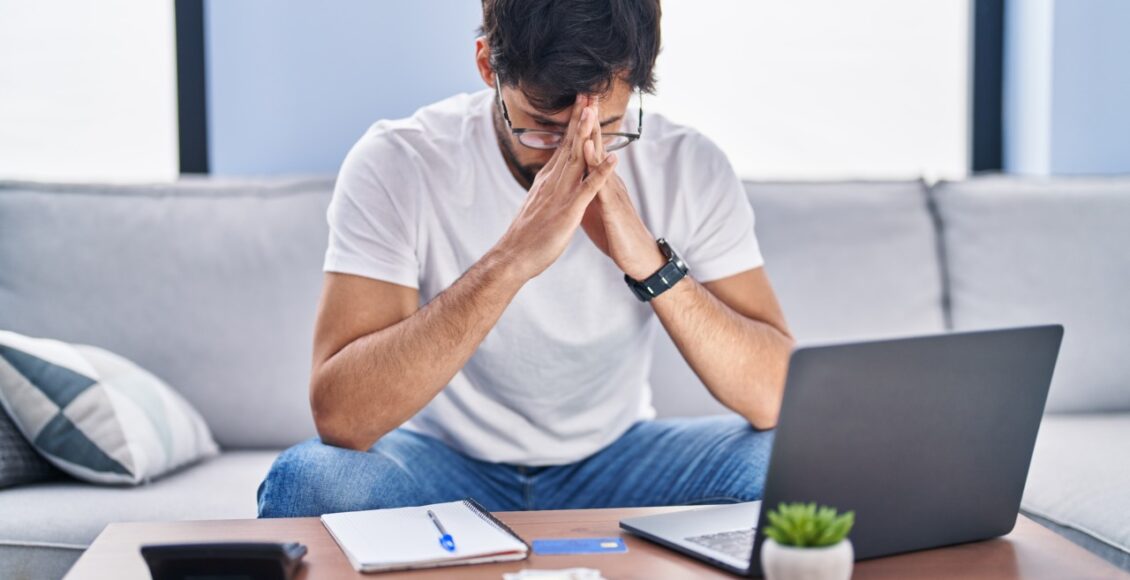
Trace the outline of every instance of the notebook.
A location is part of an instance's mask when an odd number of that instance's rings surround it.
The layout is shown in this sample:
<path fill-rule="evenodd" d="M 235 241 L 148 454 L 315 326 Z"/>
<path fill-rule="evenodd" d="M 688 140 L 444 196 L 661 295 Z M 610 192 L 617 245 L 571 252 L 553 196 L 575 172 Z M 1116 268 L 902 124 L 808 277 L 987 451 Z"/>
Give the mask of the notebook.
<path fill-rule="evenodd" d="M 518 560 L 528 557 L 530 547 L 509 528 L 472 499 L 414 507 L 322 514 L 321 521 L 358 572 L 372 572 Z M 439 532 L 427 514 L 430 508 L 454 540 L 456 550 L 449 552 L 441 545 Z"/>

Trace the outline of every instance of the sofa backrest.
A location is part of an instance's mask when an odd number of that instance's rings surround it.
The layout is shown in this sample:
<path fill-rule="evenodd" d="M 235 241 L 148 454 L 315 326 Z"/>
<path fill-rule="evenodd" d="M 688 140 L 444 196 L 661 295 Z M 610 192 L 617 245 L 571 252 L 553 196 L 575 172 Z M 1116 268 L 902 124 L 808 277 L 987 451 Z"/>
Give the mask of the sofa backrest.
<path fill-rule="evenodd" d="M 227 182 L 220 180 L 187 180 L 169 186 L 94 186 L 0 183 L 0 328 L 33 335 L 98 345 L 129 357 L 168 381 L 202 412 L 222 446 L 233 448 L 282 447 L 314 434 L 307 394 L 312 332 L 327 234 L 325 211 L 332 189 L 332 178 Z M 940 264 L 938 238 L 926 189 L 921 182 L 746 183 L 768 272 L 800 344 L 940 332 L 947 328 L 942 270 L 950 274 L 953 325 L 959 329 L 1061 321 L 1067 329 L 1049 407 L 1051 411 L 1130 410 L 1130 358 L 1122 353 L 1130 339 L 1130 309 L 1122 299 L 1130 279 L 1130 179 L 1033 181 L 983 178 L 937 186 L 934 199 L 943 221 L 945 268 Z M 665 416 L 722 412 L 660 328 L 651 378 L 656 408 Z"/>
<path fill-rule="evenodd" d="M 314 434 L 307 396 L 313 323 L 321 282 L 321 266 L 328 233 L 325 219 L 332 183 L 329 179 L 273 181 L 261 184 L 187 180 L 172 186 L 99 186 L 0 184 L 0 328 L 31 335 L 96 345 L 126 356 L 166 380 L 200 410 L 221 446 L 240 448 L 282 447 Z"/>
<path fill-rule="evenodd" d="M 1130 410 L 1130 177 L 1031 179 L 995 176 L 937 185 L 934 194 L 942 220 L 949 275 L 953 326 L 960 330 L 1025 324 L 1060 323 L 1066 328 L 1048 403 L 1048 412 L 1105 412 Z"/>
<path fill-rule="evenodd" d="M 765 268 L 781 303 L 791 330 L 801 344 L 943 332 L 946 328 L 938 242 L 925 185 L 919 181 L 888 181 L 880 182 L 779 183 L 747 182 L 746 187 L 756 218 L 755 227 L 766 262 Z M 681 357 L 665 331 L 659 329 L 651 379 L 655 405 L 660 415 L 697 415 L 724 412 L 724 408 L 712 398 Z"/>

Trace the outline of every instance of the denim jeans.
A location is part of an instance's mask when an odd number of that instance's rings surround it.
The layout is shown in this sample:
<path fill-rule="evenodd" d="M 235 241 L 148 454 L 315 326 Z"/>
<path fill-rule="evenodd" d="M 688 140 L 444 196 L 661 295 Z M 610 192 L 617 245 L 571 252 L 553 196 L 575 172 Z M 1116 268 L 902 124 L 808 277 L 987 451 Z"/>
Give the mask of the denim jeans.
<path fill-rule="evenodd" d="M 452 501 L 472 497 L 491 511 L 651 506 L 723 503 L 758 500 L 761 496 L 774 432 L 756 430 L 737 415 L 701 418 L 640 421 L 605 449 L 572 464 L 536 467 L 486 462 L 463 455 L 436 439 L 398 428 L 364 452 L 333 447 L 312 439 L 286 450 L 277 459 L 257 492 L 259 517 L 317 516 L 323 513 L 397 507 Z"/>

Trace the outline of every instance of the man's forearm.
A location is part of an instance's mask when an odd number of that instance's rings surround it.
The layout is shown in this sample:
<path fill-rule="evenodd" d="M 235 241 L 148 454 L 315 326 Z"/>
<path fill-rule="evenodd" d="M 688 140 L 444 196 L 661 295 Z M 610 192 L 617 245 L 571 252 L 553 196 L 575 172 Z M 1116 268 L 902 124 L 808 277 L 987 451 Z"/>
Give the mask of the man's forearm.
<path fill-rule="evenodd" d="M 497 321 L 524 281 L 510 267 L 511 261 L 493 250 L 482 258 L 449 287 L 420 309 L 400 322 L 354 340 L 319 366 L 314 373 L 311 401 L 319 433 L 327 443 L 361 450 L 369 447 L 381 437 L 406 421 L 436 396 L 467 361 Z"/>
<path fill-rule="evenodd" d="M 714 396 L 727 407 L 743 416 L 757 428 L 769 428 L 775 426 L 783 393 L 788 358 L 793 345 L 792 337 L 770 324 L 743 316 L 726 305 L 696 280 L 688 276 L 669 290 L 651 301 L 659 319 L 684 357 Z"/>

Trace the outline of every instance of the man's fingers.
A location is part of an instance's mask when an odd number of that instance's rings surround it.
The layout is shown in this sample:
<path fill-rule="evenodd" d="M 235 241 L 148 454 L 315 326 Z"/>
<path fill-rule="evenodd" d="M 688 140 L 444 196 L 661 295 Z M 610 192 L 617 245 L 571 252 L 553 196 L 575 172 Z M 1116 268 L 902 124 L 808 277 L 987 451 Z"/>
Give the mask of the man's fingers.
<path fill-rule="evenodd" d="M 599 96 L 593 99 L 591 107 L 593 110 L 596 121 L 591 140 L 594 144 L 594 157 L 597 164 L 602 163 L 604 159 L 605 154 L 602 135 L 602 127 L 599 121 L 600 115 L 600 99 Z"/>
<path fill-rule="evenodd" d="M 579 93 L 571 109 L 570 120 L 566 128 L 565 134 L 560 144 L 554 151 L 546 165 L 551 168 L 556 167 L 559 163 L 562 157 L 567 157 L 570 150 L 567 145 L 572 142 L 573 128 L 578 122 L 584 107 L 582 99 Z"/>
<path fill-rule="evenodd" d="M 595 111 L 590 107 L 586 107 L 581 118 L 577 131 L 570 146 L 572 150 L 570 159 L 583 164 L 584 147 L 591 138 L 594 125 L 597 124 Z"/>
<path fill-rule="evenodd" d="M 596 145 L 596 139 L 590 139 L 585 142 L 584 147 L 584 155 L 586 164 L 590 167 L 596 167 L 601 163 L 597 160 Z"/>
<path fill-rule="evenodd" d="M 558 149 L 564 149 L 569 153 L 571 144 L 575 141 L 582 114 L 587 104 L 587 100 L 583 94 L 577 94 L 571 113 L 570 119 L 563 140 Z"/>
<path fill-rule="evenodd" d="M 618 162 L 618 158 L 614 153 L 606 157 L 603 163 L 591 170 L 588 175 L 582 182 L 582 186 L 576 199 L 578 203 L 582 204 L 582 208 L 588 204 L 612 174 Z"/>

